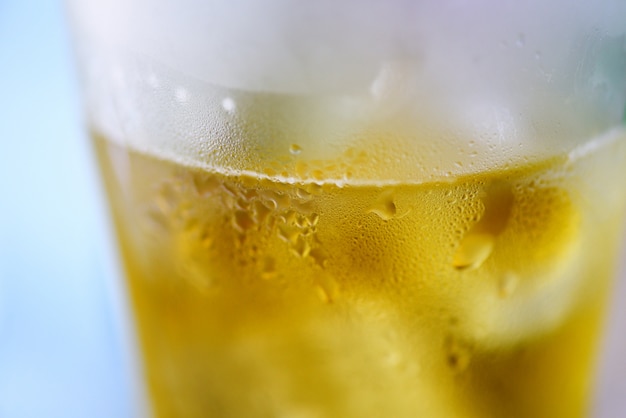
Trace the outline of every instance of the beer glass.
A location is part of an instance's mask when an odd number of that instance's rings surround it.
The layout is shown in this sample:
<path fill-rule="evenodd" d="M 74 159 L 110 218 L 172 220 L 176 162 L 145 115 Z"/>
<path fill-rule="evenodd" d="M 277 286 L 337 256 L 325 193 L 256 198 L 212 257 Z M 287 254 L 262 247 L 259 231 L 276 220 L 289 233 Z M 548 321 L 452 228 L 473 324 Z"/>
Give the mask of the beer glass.
<path fill-rule="evenodd" d="M 158 417 L 577 417 L 588 414 L 601 329 L 626 206 L 626 20 L 626 3 L 612 0 L 594 2 L 462 0 L 425 1 L 169 0 L 69 0 L 88 122 L 117 233 L 151 415 Z"/>

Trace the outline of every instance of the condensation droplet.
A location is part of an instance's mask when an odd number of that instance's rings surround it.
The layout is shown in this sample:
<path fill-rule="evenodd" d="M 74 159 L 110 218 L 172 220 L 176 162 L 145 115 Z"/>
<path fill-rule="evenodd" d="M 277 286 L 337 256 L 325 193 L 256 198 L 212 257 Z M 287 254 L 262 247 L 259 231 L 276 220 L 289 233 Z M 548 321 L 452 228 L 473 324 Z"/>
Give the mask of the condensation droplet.
<path fill-rule="evenodd" d="M 291 200 L 289 196 L 285 194 L 283 194 L 273 193 L 270 199 L 276 206 L 276 208 L 283 209 L 288 209 L 290 206 Z"/>
<path fill-rule="evenodd" d="M 296 219 L 297 221 L 298 214 L 296 211 L 292 210 L 288 210 L 288 211 L 284 213 L 283 217 L 285 222 L 293 225 L 296 224 Z"/>
<path fill-rule="evenodd" d="M 268 217 L 272 211 L 271 209 L 266 206 L 266 205 L 259 201 L 255 201 L 253 204 L 253 213 L 257 223 L 263 223 Z"/>
<path fill-rule="evenodd" d="M 309 226 L 309 221 L 307 217 L 303 215 L 298 215 L 295 219 L 295 225 L 299 227 L 300 228 L 305 228 Z"/>
<path fill-rule="evenodd" d="M 278 226 L 278 234 L 280 238 L 287 242 L 294 244 L 296 243 L 300 235 L 300 230 L 297 228 L 286 224 L 282 224 Z"/>
<path fill-rule="evenodd" d="M 221 106 L 222 104 L 222 108 L 228 113 L 231 114 L 235 112 L 236 110 L 236 104 L 233 98 L 229 97 L 225 97 L 222 101 Z"/>
<path fill-rule="evenodd" d="M 523 33 L 520 33 L 517 38 L 516 42 L 516 46 L 521 48 L 525 46 L 526 41 L 525 36 Z"/>
<path fill-rule="evenodd" d="M 392 219 L 396 215 L 397 211 L 396 204 L 395 206 L 393 191 L 389 191 L 382 194 L 374 204 L 366 213 L 373 213 L 375 214 L 385 221 Z"/>
<path fill-rule="evenodd" d="M 302 236 L 298 236 L 293 244 L 292 249 L 293 252 L 298 256 L 303 257 L 307 257 L 311 251 L 311 247 L 308 241 L 303 238 Z"/>
<path fill-rule="evenodd" d="M 305 190 L 300 188 L 299 187 L 296 191 L 296 195 L 301 199 L 305 201 L 311 199 L 312 195 Z"/>
<path fill-rule="evenodd" d="M 298 155 L 301 153 L 302 149 L 298 144 L 291 144 L 289 148 L 289 150 L 290 154 L 294 155 Z"/>
<path fill-rule="evenodd" d="M 314 248 L 309 252 L 309 256 L 315 261 L 315 263 L 321 267 L 325 267 L 326 263 L 327 263 L 328 257 L 327 253 L 321 248 Z"/>
<path fill-rule="evenodd" d="M 248 212 L 248 211 L 239 210 L 234 212 L 233 221 L 235 227 L 242 232 L 251 228 L 255 225 L 254 221 Z"/>
<path fill-rule="evenodd" d="M 319 214 L 315 213 L 312 213 L 308 218 L 311 226 L 316 226 L 318 223 L 320 218 Z"/>
<path fill-rule="evenodd" d="M 468 234 L 464 237 L 453 258 L 453 266 L 459 270 L 470 270 L 480 267 L 491 254 L 494 247 L 495 239 L 492 234 L 476 233 L 474 234 Z"/>

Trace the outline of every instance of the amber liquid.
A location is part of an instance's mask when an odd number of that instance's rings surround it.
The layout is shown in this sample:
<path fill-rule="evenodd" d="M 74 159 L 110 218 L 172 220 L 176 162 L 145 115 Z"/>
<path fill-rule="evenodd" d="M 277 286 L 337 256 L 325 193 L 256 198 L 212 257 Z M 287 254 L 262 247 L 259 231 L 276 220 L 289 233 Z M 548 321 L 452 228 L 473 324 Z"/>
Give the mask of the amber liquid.
<path fill-rule="evenodd" d="M 321 170 L 313 180 L 289 180 L 270 175 L 234 174 L 139 153 L 95 134 L 95 143 L 113 212 L 138 331 L 146 382 L 155 417 L 338 417 L 578 417 L 587 415 L 595 361 L 611 270 L 625 200 L 619 183 L 626 173 L 626 141 L 622 137 L 575 155 L 568 155 L 426 183 L 341 184 L 325 179 Z"/>

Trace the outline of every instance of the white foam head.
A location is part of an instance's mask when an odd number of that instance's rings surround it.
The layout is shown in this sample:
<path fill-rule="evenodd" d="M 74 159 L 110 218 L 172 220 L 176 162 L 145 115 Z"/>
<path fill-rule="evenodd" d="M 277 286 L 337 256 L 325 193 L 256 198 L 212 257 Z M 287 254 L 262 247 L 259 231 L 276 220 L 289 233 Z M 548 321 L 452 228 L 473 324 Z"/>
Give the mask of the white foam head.
<path fill-rule="evenodd" d="M 464 0 L 426 1 L 396 0 L 328 0 L 306 1 L 282 0 L 204 0 L 75 0 L 72 6 L 88 31 L 108 43 L 148 55 L 165 64 L 213 84 L 246 90 L 285 92 L 349 91 L 369 88 L 387 61 L 403 61 L 419 79 L 456 88 L 461 84 L 470 84 L 482 89 L 485 83 L 499 83 L 512 72 L 533 71 L 534 56 L 539 55 L 546 71 L 562 66 L 572 52 L 572 45 L 582 37 L 623 35 L 625 31 L 626 4 L 617 0 L 604 0 L 600 2 L 580 2 L 535 0 L 520 2 L 489 0 L 468 1 Z M 477 75 L 492 75 L 491 79 L 482 81 Z"/>
<path fill-rule="evenodd" d="M 316 117 L 295 129 L 293 120 L 283 126 L 278 125 L 293 115 L 288 112 L 272 121 L 274 132 L 316 130 L 321 140 L 359 129 L 354 123 L 392 120 L 414 125 L 415 137 L 427 135 L 432 141 L 454 137 L 454 141 L 507 142 L 502 149 L 512 149 L 520 143 L 540 142 L 542 147 L 551 141 L 583 141 L 620 122 L 626 102 L 626 1 L 602 0 L 597 2 L 469 0 L 418 1 L 412 0 L 227 0 L 69 0 L 78 38 L 85 38 L 87 59 L 93 60 L 92 67 L 121 68 L 126 78 L 136 69 L 135 62 L 143 60 L 184 76 L 172 89 L 172 101 L 186 107 L 182 120 L 189 135 L 193 135 L 190 119 L 214 124 L 245 112 L 244 105 L 223 94 L 224 89 L 250 93 L 333 98 L 301 109 Z M 146 101 L 151 95 L 133 92 L 137 84 L 119 82 L 105 69 L 92 75 L 95 83 L 106 84 L 105 77 L 113 80 L 96 94 L 106 128 L 127 122 L 110 122 L 121 114 L 130 122 L 143 106 L 140 117 L 160 123 L 163 115 L 145 115 L 150 106 L 136 105 L 133 100 Z M 136 76 L 152 89 L 165 88 L 157 76 L 146 74 Z M 184 77 L 206 84 L 191 91 L 182 82 Z M 109 105 L 101 97 L 115 96 Z M 208 122 L 206 107 L 213 109 Z M 205 101 L 193 97 L 204 93 Z"/>

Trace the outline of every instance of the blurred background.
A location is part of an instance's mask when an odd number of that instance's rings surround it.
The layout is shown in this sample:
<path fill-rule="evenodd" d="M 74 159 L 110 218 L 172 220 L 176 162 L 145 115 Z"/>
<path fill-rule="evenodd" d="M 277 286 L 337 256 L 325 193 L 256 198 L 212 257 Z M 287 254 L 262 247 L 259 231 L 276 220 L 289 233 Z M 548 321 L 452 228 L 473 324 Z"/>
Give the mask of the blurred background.
<path fill-rule="evenodd" d="M 106 221 L 106 212 L 93 159 L 83 129 L 76 76 L 61 0 L 0 0 L 0 418 L 137 417 L 136 394 L 122 324 L 123 310 L 116 289 L 117 271 Z M 623 418 L 626 410 L 626 272 L 622 263 L 604 353 L 593 416 L 597 418 Z"/>
<path fill-rule="evenodd" d="M 111 285 L 115 274 L 104 221 L 106 210 L 100 197 L 98 180 L 82 124 L 77 82 L 61 0 L 0 0 L 0 418 L 87 418 L 133 417 L 131 381 Z"/>

